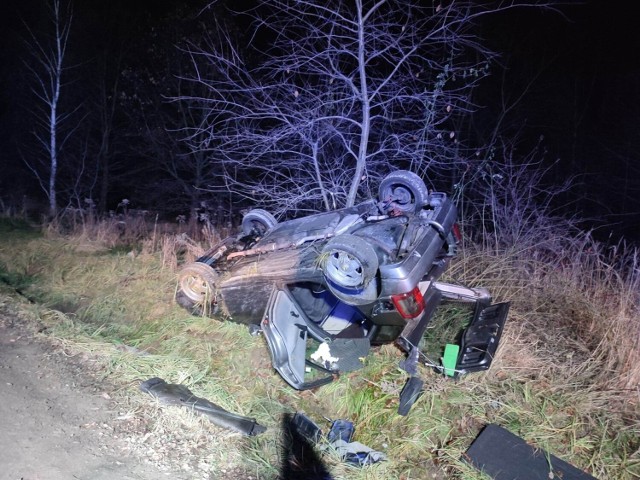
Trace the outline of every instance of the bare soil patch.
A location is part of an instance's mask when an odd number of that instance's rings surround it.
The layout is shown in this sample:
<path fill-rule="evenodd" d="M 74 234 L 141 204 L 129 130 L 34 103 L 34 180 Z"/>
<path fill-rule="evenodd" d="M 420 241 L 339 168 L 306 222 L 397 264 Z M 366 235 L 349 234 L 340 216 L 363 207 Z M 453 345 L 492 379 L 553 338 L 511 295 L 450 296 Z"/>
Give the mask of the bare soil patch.
<path fill-rule="evenodd" d="M 119 420 L 118 404 L 112 398 L 113 387 L 91 375 L 91 365 L 78 356 L 69 356 L 60 348 L 36 333 L 35 328 L 26 321 L 6 298 L 0 294 L 0 433 L 0 479 L 24 480 L 91 479 L 185 479 L 190 477 L 132 454 L 127 439 L 130 435 L 143 435 L 145 427 L 142 423 L 136 426 L 141 431 L 131 432 L 132 423 Z"/>

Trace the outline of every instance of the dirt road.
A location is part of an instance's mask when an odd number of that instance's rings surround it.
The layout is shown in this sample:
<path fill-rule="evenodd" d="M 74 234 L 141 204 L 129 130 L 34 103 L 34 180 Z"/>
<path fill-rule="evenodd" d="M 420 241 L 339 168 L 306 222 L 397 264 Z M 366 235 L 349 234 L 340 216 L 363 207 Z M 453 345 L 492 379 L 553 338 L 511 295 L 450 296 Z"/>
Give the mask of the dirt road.
<path fill-rule="evenodd" d="M 118 415 L 107 386 L 99 384 L 87 372 L 87 366 L 76 359 L 65 356 L 63 351 L 37 335 L 12 309 L 10 304 L 0 294 L 0 480 L 49 480 L 76 479 L 80 480 L 190 478 L 174 471 L 162 471 L 156 466 L 128 453 L 127 444 L 121 433 L 114 429 Z"/>

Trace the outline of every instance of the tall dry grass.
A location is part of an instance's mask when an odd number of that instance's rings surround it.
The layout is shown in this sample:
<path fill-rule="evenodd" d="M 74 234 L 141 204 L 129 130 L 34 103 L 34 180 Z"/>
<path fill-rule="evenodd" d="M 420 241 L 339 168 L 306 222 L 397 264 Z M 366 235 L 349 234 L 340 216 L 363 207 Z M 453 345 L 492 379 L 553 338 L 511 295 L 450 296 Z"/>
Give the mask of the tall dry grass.
<path fill-rule="evenodd" d="M 145 212 L 98 216 L 94 210 L 66 209 L 52 221 L 45 224 L 44 232 L 47 237 L 67 239 L 87 250 L 97 249 L 129 248 L 144 253 L 153 254 L 161 251 L 163 255 L 163 264 L 167 267 L 175 269 L 178 263 L 192 261 L 203 253 L 208 247 L 217 243 L 229 234 L 229 227 L 217 228 L 208 223 L 160 221 L 158 214 L 150 215 Z"/>
<path fill-rule="evenodd" d="M 589 233 L 581 232 L 572 221 L 549 215 L 529 201 L 520 201 L 508 219 L 505 198 L 514 199 L 521 184 L 508 184 L 502 193 L 494 187 L 489 193 L 493 196 L 475 219 L 486 234 L 479 243 L 466 238 L 458 259 L 454 261 L 447 275 L 452 280 L 471 285 L 488 287 L 496 299 L 513 301 L 512 317 L 517 319 L 517 328 L 510 329 L 516 337 L 511 344 L 523 342 L 537 347 L 529 359 L 536 371 L 581 378 L 589 388 L 616 393 L 618 399 L 635 403 L 640 399 L 640 255 L 638 248 L 624 244 L 608 245 L 597 242 Z M 160 254 L 163 268 L 173 271 L 201 256 L 205 250 L 230 234 L 229 229 L 216 229 L 208 225 L 168 223 L 141 216 L 125 215 L 102 219 L 72 211 L 47 227 L 48 236 L 63 236 L 84 250 L 125 247 L 135 253 Z M 519 181 L 528 180 L 522 172 L 517 172 Z M 522 355 L 516 355 L 514 364 L 522 363 Z M 471 225 L 474 220 L 472 215 L 464 219 Z"/>
<path fill-rule="evenodd" d="M 326 457 L 336 478 L 370 480 L 386 478 L 481 478 L 459 459 L 483 425 L 491 422 L 501 424 L 530 442 L 602 478 L 632 479 L 640 470 L 638 414 L 629 411 L 637 386 L 637 313 L 638 255 L 632 248 L 602 246 L 586 235 L 568 234 L 565 228 L 531 242 L 492 244 L 466 244 L 448 272 L 449 279 L 472 285 L 489 287 L 496 300 L 511 300 L 513 305 L 499 353 L 491 370 L 452 382 L 424 368 L 425 391 L 407 418 L 396 415 L 397 396 L 407 377 L 396 367 L 403 356 L 392 344 L 372 351 L 362 370 L 346 375 L 317 391 L 294 392 L 274 373 L 262 338 L 251 337 L 243 326 L 191 316 L 173 304 L 174 280 L 172 269 L 192 260 L 227 232 L 211 232 L 211 240 L 199 241 L 183 233 L 165 233 L 151 221 L 146 227 L 149 237 L 131 245 L 132 237 L 109 235 L 112 224 L 107 220 L 91 229 L 82 224 L 74 237 L 53 232 L 54 238 L 36 238 L 29 241 L 0 242 L 0 266 L 24 276 L 29 286 L 19 289 L 31 297 L 48 334 L 94 354 L 106 363 L 105 375 L 134 384 L 136 379 L 160 376 L 172 382 L 184 382 L 198 394 L 240 413 L 254 415 L 271 428 L 267 434 L 248 443 L 237 437 L 216 445 L 211 471 L 231 462 L 265 479 L 277 478 L 280 414 L 302 409 L 319 423 L 327 418 L 350 418 L 356 425 L 356 440 L 387 453 L 389 462 L 355 472 L 333 457 Z M 144 442 L 160 449 L 162 434 L 176 435 L 173 413 L 153 414 L 156 435 Z M 142 411 L 149 399 L 136 397 L 135 387 L 126 390 L 135 411 Z M 206 429 L 211 439 L 221 434 Z"/>
<path fill-rule="evenodd" d="M 573 184 L 571 177 L 559 185 L 553 173 L 553 167 L 542 161 L 543 150 L 539 144 L 526 155 L 519 155 L 516 142 L 497 142 L 491 158 L 482 163 L 473 182 L 468 183 L 461 199 L 462 222 L 467 232 L 459 262 L 455 263 L 450 273 L 465 282 L 489 287 L 497 298 L 513 301 L 512 316 L 518 322 L 509 331 L 518 333 L 507 345 L 523 339 L 534 353 L 527 358 L 536 365 L 536 369 L 571 378 L 580 377 L 584 387 L 614 393 L 616 398 L 637 403 L 639 398 L 640 375 L 640 251 L 637 246 L 621 243 L 613 245 L 597 242 L 590 232 L 581 229 L 579 219 L 566 213 L 560 214 L 556 208 L 563 206 Z M 523 357 L 514 352 L 513 363 L 521 363 Z"/>
<path fill-rule="evenodd" d="M 557 252 L 534 246 L 498 250 L 494 247 L 489 250 L 468 245 L 463 251 L 459 262 L 453 264 L 449 275 L 470 284 L 487 286 L 497 299 L 512 301 L 511 322 L 517 322 L 517 329 L 512 329 L 520 339 L 505 339 L 506 345 L 524 342 L 535 347 L 537 359 L 529 359 L 532 370 L 541 369 L 555 376 L 580 377 L 588 387 L 616 393 L 618 400 L 638 402 L 640 397 L 640 253 L 637 248 L 621 245 L 610 247 L 597 243 L 589 234 L 569 240 L 562 238 L 563 248 Z M 513 364 L 522 364 L 522 352 L 514 351 Z"/>

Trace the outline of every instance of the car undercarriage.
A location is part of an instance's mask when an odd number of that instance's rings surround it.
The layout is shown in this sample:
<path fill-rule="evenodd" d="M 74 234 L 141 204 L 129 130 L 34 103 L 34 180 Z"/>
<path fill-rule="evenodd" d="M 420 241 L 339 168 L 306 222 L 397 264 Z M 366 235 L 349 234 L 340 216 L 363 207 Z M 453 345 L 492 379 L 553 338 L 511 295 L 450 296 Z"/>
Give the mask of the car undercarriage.
<path fill-rule="evenodd" d="M 401 395 L 398 413 L 406 415 L 421 392 L 423 382 L 417 368 L 419 364 L 428 365 L 451 377 L 489 368 L 498 346 L 509 308 L 509 303 L 493 304 L 487 290 L 444 283 L 438 280 L 457 253 L 458 244 L 455 206 L 445 193 L 428 191 L 422 179 L 409 171 L 391 172 L 381 183 L 378 197 L 352 207 L 302 217 L 278 223 L 272 215 L 261 209 L 250 210 L 244 217 L 240 233 L 221 242 L 179 272 L 176 301 L 194 315 L 204 315 L 248 325 L 253 332 L 263 334 L 275 369 L 289 385 L 298 390 L 314 388 L 332 381 L 341 373 L 360 369 L 372 347 L 394 342 L 407 356 L 399 365 L 409 376 Z M 438 308 L 447 302 L 469 306 L 470 317 L 453 343 L 448 343 L 441 362 L 432 362 L 421 350 L 424 336 Z"/>

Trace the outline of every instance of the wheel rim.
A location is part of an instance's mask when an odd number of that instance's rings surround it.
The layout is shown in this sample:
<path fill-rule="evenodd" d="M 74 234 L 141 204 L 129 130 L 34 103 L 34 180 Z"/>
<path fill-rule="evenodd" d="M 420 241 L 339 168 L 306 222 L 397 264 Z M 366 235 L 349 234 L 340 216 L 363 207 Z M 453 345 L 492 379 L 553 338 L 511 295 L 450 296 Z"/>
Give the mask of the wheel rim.
<path fill-rule="evenodd" d="M 325 272 L 329 279 L 333 282 L 341 286 L 348 287 L 357 287 L 364 284 L 364 267 L 358 259 L 344 251 L 332 251 L 328 258 Z"/>
<path fill-rule="evenodd" d="M 213 296 L 214 293 L 208 281 L 197 273 L 189 272 L 182 277 L 180 281 L 180 288 L 188 298 L 197 303 L 207 303 L 215 300 Z"/>
<path fill-rule="evenodd" d="M 408 186 L 395 184 L 388 186 L 383 197 L 387 201 L 389 201 L 394 208 L 402 212 L 410 212 L 416 208 L 417 200 L 414 194 Z"/>
<path fill-rule="evenodd" d="M 262 222 L 254 220 L 255 221 L 251 221 L 251 230 L 260 236 L 264 235 L 267 230 L 269 229 L 268 225 Z"/>
<path fill-rule="evenodd" d="M 411 205 L 416 202 L 410 190 L 403 186 L 398 186 L 394 188 L 393 187 L 391 196 L 395 198 L 395 201 L 399 204 L 404 206 Z"/>
<path fill-rule="evenodd" d="M 180 287 L 187 297 L 196 302 L 202 302 L 210 291 L 208 285 L 204 279 L 198 275 L 194 274 L 186 276 L 181 280 Z"/>

